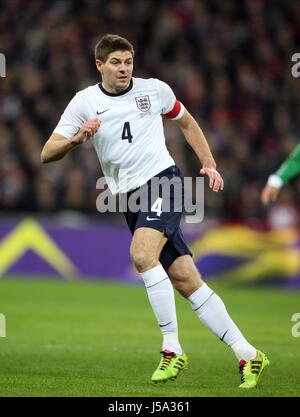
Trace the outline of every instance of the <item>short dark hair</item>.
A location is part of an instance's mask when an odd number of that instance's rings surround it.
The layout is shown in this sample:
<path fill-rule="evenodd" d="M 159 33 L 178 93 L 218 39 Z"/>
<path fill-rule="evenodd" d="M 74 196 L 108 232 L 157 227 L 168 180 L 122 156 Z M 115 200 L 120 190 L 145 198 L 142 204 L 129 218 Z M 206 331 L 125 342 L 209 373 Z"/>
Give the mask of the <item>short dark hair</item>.
<path fill-rule="evenodd" d="M 132 44 L 125 38 L 115 34 L 105 34 L 96 45 L 95 50 L 95 59 L 98 59 L 106 63 L 108 56 L 111 52 L 122 50 L 120 51 L 129 51 L 134 58 L 134 49 Z"/>

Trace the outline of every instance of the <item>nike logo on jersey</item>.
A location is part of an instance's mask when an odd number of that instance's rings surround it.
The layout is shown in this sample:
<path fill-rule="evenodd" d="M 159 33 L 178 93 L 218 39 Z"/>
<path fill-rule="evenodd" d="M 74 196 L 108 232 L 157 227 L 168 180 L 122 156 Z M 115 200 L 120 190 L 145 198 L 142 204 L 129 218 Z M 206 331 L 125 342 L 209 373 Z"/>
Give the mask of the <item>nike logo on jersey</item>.
<path fill-rule="evenodd" d="M 106 110 L 99 112 L 97 110 L 97 115 L 103 114 L 105 112 L 109 110 L 110 109 L 106 109 Z"/>
<path fill-rule="evenodd" d="M 158 220 L 160 219 L 154 218 L 150 218 L 148 215 L 146 219 L 147 221 Z"/>

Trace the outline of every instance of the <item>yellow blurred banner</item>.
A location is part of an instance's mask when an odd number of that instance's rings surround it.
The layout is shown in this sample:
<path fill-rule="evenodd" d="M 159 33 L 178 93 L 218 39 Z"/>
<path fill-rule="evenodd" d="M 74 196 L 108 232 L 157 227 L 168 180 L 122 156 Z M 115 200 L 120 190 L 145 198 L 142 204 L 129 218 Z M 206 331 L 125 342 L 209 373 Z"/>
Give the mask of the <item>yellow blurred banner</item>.
<path fill-rule="evenodd" d="M 229 226 L 220 226 L 210 230 L 191 243 L 191 248 L 196 262 L 199 268 L 205 276 L 215 279 L 221 279 L 225 282 L 232 283 L 250 281 L 258 281 L 264 279 L 294 279 L 298 281 L 300 274 L 300 246 L 299 233 L 294 229 L 289 229 L 270 231 L 257 231 L 243 225 L 231 225 Z"/>

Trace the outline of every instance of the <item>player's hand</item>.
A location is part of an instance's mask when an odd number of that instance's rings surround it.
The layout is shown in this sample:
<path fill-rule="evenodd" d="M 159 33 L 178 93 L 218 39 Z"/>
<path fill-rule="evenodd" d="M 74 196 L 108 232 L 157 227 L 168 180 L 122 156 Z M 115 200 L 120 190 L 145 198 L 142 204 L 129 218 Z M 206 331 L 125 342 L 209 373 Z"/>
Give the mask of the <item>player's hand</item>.
<path fill-rule="evenodd" d="M 100 122 L 98 118 L 97 118 L 86 121 L 83 125 L 82 125 L 79 131 L 73 138 L 73 142 L 78 144 L 83 143 L 85 142 L 97 132 L 100 126 Z"/>
<path fill-rule="evenodd" d="M 261 195 L 261 200 L 264 205 L 268 205 L 271 202 L 275 202 L 278 197 L 280 190 L 280 188 L 268 185 L 266 185 L 263 189 Z"/>
<path fill-rule="evenodd" d="M 200 171 L 201 174 L 206 175 L 209 177 L 209 186 L 214 192 L 218 192 L 219 190 L 223 190 L 224 186 L 224 181 L 223 179 L 217 170 L 213 168 L 203 167 Z"/>

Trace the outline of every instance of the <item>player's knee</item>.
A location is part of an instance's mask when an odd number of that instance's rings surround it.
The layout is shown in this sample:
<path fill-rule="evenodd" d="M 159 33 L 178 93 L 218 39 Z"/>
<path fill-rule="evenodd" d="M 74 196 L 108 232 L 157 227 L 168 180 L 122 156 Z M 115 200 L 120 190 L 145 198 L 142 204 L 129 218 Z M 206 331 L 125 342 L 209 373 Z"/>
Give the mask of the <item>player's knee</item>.
<path fill-rule="evenodd" d="M 157 265 L 158 261 L 154 256 L 150 254 L 143 250 L 132 250 L 130 254 L 131 256 L 132 261 L 136 268 L 139 272 L 144 272 Z"/>

